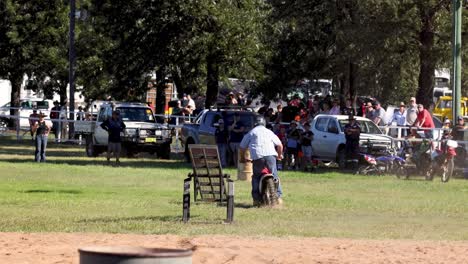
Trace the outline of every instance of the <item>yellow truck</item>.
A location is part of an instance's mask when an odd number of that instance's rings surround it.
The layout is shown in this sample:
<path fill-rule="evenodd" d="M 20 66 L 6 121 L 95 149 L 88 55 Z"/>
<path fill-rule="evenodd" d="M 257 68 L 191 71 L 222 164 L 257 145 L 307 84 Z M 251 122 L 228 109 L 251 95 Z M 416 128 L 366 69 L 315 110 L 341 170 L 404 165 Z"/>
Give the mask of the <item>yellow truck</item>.
<path fill-rule="evenodd" d="M 450 96 L 441 96 L 437 102 L 433 111 L 433 115 L 437 117 L 442 121 L 446 119 L 452 120 L 453 117 L 452 112 L 452 97 Z M 468 115 L 468 97 L 462 97 L 460 102 L 461 106 L 461 115 L 464 116 Z"/>

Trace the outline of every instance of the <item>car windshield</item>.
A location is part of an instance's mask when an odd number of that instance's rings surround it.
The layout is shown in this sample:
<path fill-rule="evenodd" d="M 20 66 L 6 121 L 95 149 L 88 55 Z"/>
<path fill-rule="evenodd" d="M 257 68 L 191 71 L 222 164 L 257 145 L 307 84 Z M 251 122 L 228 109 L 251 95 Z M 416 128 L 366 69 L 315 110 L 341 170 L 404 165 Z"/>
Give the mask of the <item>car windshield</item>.
<path fill-rule="evenodd" d="M 254 114 L 253 114 L 250 112 L 239 112 L 240 120 L 249 131 L 252 127 L 253 129 Z M 223 112 L 223 118 L 226 124 L 231 125 L 234 121 L 234 112 Z"/>
<path fill-rule="evenodd" d="M 381 130 L 371 121 L 369 120 L 360 120 L 358 121 L 357 121 L 361 128 L 361 133 L 372 134 L 382 134 Z M 344 126 L 349 123 L 349 120 L 345 119 L 346 120 L 339 120 L 340 126 L 341 126 L 341 130 L 344 131 Z"/>
<path fill-rule="evenodd" d="M 136 107 L 119 107 L 115 109 L 120 111 L 120 115 L 123 121 L 127 121 L 146 122 L 155 123 L 155 121 L 153 113 L 151 109 L 150 108 Z"/>

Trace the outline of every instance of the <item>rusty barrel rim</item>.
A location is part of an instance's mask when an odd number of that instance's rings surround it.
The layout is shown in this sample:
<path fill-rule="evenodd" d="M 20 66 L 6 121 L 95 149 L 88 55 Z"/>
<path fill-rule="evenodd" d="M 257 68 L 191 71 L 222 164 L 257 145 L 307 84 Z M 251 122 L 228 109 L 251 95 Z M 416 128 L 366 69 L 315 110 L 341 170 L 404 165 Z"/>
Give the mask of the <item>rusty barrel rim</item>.
<path fill-rule="evenodd" d="M 78 250 L 80 254 L 104 255 L 111 256 L 121 256 L 139 258 L 166 258 L 187 257 L 192 256 L 192 249 L 180 249 L 158 248 L 137 247 L 127 246 L 92 246 L 88 247 L 79 248 Z"/>

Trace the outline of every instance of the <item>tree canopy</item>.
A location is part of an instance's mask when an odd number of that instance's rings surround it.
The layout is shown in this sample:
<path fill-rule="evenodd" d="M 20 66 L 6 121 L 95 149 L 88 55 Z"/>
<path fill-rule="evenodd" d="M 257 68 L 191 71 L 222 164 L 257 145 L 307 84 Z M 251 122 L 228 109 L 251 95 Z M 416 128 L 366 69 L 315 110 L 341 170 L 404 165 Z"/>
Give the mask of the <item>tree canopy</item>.
<path fill-rule="evenodd" d="M 451 0 L 351 0 L 347 1 L 333 0 L 247 0 L 243 1 L 229 0 L 160 0 L 99 1 L 81 0 L 77 8 L 87 15 L 78 18 L 76 31 L 77 83 L 89 99 L 102 99 L 108 96 L 118 99 L 138 100 L 146 92 L 148 83 L 155 72 L 159 82 L 164 82 L 166 76 L 174 81 L 181 92 L 196 92 L 206 94 L 208 106 L 216 100 L 219 81 L 231 77 L 255 80 L 259 83 L 259 90 L 269 97 L 274 97 L 301 79 L 333 79 L 335 93 L 346 98 L 362 95 L 371 96 L 392 103 L 406 100 L 410 96 L 417 95 L 420 102 L 429 105 L 434 81 L 434 69 L 451 67 Z M 65 100 L 68 77 L 68 2 L 55 0 L 35 1 L 24 0 L 18 1 L 5 0 L 0 2 L 0 77 L 11 80 L 13 105 L 18 105 L 19 91 L 24 74 L 30 78 L 29 84 L 35 89 L 42 89 L 47 95 L 58 91 Z M 463 66 L 463 93 L 467 95 L 468 70 Z M 465 11 L 464 28 L 468 27 L 468 18 Z M 467 66 L 468 62 L 464 57 L 463 63 Z"/>

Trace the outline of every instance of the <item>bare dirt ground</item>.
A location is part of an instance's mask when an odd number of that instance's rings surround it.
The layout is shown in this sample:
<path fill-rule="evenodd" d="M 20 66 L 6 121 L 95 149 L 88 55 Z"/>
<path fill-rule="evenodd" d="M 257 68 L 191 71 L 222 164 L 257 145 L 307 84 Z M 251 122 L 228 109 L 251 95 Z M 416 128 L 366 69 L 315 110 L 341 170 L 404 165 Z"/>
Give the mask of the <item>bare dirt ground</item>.
<path fill-rule="evenodd" d="M 89 246 L 134 246 L 174 248 L 193 248 L 193 263 L 285 263 L 468 263 L 468 241 L 456 242 L 443 242 L 400 240 L 362 240 L 319 238 L 253 238 L 222 236 L 207 236 L 185 237 L 169 235 L 99 234 L 63 233 L 0 233 L 0 263 L 48 263 L 79 263 L 79 257 L 78 248 Z"/>

